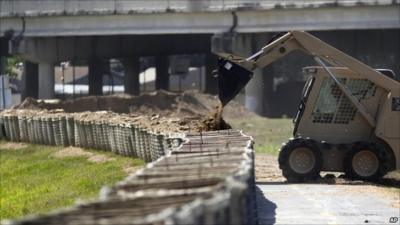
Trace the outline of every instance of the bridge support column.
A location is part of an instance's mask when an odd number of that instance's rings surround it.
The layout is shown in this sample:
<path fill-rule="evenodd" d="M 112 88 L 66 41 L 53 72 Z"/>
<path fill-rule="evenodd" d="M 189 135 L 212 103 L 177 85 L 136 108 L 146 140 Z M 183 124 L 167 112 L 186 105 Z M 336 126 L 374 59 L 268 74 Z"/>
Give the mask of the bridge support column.
<path fill-rule="evenodd" d="M 256 69 L 253 73 L 253 77 L 245 87 L 245 107 L 250 110 L 260 115 L 264 115 L 266 108 L 269 110 L 269 103 L 267 99 L 272 96 L 273 92 L 273 76 L 271 68 L 265 68 L 263 69 Z M 264 46 L 265 46 L 271 35 L 267 34 L 241 34 L 236 37 L 235 41 L 234 52 L 239 55 L 243 57 L 247 57 L 260 50 Z"/>
<path fill-rule="evenodd" d="M 263 93 L 263 111 L 262 115 L 264 116 L 271 117 L 275 116 L 277 109 L 275 109 L 276 105 L 274 101 L 274 66 L 269 66 L 271 67 L 267 67 L 262 70 L 262 81 L 263 87 L 262 85 Z"/>
<path fill-rule="evenodd" d="M 255 86 L 255 90 L 253 93 L 258 97 L 256 97 L 260 103 L 259 108 L 259 115 L 271 117 L 275 115 L 273 114 L 280 109 L 276 109 L 277 105 L 275 104 L 276 102 L 274 99 L 274 76 L 275 72 L 274 69 L 274 65 L 270 65 L 256 71 L 259 73 L 254 82 L 250 83 Z M 269 42 L 274 35 L 275 34 L 269 33 L 260 33 L 256 34 L 253 34 L 253 53 L 257 52 Z M 255 81 L 259 84 L 254 84 Z"/>
<path fill-rule="evenodd" d="M 217 69 L 217 57 L 211 53 L 207 53 L 205 59 L 205 88 L 204 92 L 206 93 L 213 94 L 217 94 L 218 92 L 218 79 L 212 75 L 212 71 L 216 69 Z"/>
<path fill-rule="evenodd" d="M 126 94 L 135 95 L 140 95 L 140 85 L 139 81 L 140 67 L 140 58 L 138 57 L 134 57 L 136 58 L 131 58 L 123 60 L 124 70 L 125 74 L 124 75 L 124 86 L 125 92 Z"/>
<path fill-rule="evenodd" d="M 245 107 L 251 111 L 261 115 L 263 112 L 263 72 L 261 69 L 257 69 L 252 73 L 254 73 L 253 77 L 245 87 Z M 257 37 L 253 34 L 241 34 L 236 37 L 235 44 L 235 52 L 240 56 L 247 57 L 259 50 L 258 47 L 261 47 L 257 43 Z"/>
<path fill-rule="evenodd" d="M 55 97 L 55 90 L 54 92 L 55 86 L 54 88 L 55 82 L 55 76 L 54 65 L 51 63 L 39 63 L 38 70 L 39 71 L 38 76 L 38 98 L 43 99 L 51 99 Z"/>
<path fill-rule="evenodd" d="M 6 58 L 5 56 L 1 56 L 0 54 L 0 75 L 4 75 L 5 74 L 6 66 Z"/>
<path fill-rule="evenodd" d="M 91 59 L 89 62 L 89 72 L 88 79 L 89 91 L 89 95 L 102 95 L 103 93 L 103 70 L 104 66 L 102 61 L 98 59 Z"/>
<path fill-rule="evenodd" d="M 164 56 L 156 56 L 156 80 L 155 82 L 156 90 L 162 89 L 165 90 L 169 90 L 169 61 L 168 56 L 162 55 Z"/>
<path fill-rule="evenodd" d="M 245 107 L 251 111 L 252 111 L 260 115 L 264 114 L 263 113 L 263 100 L 264 102 L 263 95 L 263 74 L 261 69 L 256 69 L 254 72 L 253 77 L 249 82 L 245 88 L 246 92 L 245 99 Z"/>
<path fill-rule="evenodd" d="M 38 98 L 38 87 L 39 83 L 38 74 L 38 64 L 28 61 L 27 60 L 24 64 L 24 71 L 22 77 L 22 85 L 23 85 L 22 89 L 22 93 L 21 100 L 22 100 L 28 97 L 37 98 Z"/>

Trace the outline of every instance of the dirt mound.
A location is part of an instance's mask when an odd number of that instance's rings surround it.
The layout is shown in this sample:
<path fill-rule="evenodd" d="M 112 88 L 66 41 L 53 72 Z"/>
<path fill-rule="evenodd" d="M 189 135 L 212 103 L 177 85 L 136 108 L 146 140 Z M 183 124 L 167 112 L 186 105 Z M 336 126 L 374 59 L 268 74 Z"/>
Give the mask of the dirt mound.
<path fill-rule="evenodd" d="M 152 115 L 157 114 L 163 116 L 182 117 L 197 117 L 206 116 L 214 112 L 214 109 L 220 105 L 219 101 L 217 97 L 212 95 L 200 93 L 197 91 L 187 91 L 180 94 L 161 90 L 137 96 L 123 95 L 97 96 L 91 96 L 79 98 L 74 100 L 62 101 L 54 103 L 49 103 L 31 98 L 27 98 L 19 105 L 14 107 L 14 109 L 45 109 L 49 110 L 58 109 L 62 109 L 66 112 L 103 111 L 110 111 L 118 113 L 128 113 Z M 248 115 L 253 113 L 248 111 L 240 104 L 236 102 L 230 102 L 224 109 L 223 116 L 234 117 L 239 117 Z"/>
<path fill-rule="evenodd" d="M 129 121 L 133 120 L 138 121 L 147 127 L 152 126 L 158 127 L 162 130 L 199 131 L 203 131 L 227 129 L 232 127 L 224 121 L 223 116 L 230 117 L 244 117 L 253 114 L 245 109 L 243 106 L 236 102 L 232 102 L 225 107 L 223 112 L 218 98 L 212 95 L 200 93 L 197 91 L 188 91 L 181 93 L 176 93 L 160 90 L 138 96 L 122 95 L 100 96 L 92 96 L 84 97 L 73 100 L 54 102 L 47 102 L 28 98 L 22 103 L 13 109 L 47 110 L 48 112 L 55 111 L 70 113 L 87 112 L 104 112 L 102 113 L 85 113 L 76 116 L 90 119 L 125 120 Z M 116 117 L 116 113 L 127 115 Z"/>
<path fill-rule="evenodd" d="M 207 115 L 210 111 L 212 106 L 218 104 L 218 101 L 205 101 L 201 102 L 199 98 L 200 93 L 192 92 L 185 92 L 181 94 L 174 93 L 163 91 L 158 91 L 142 95 L 133 99 L 129 107 L 129 112 L 133 113 L 148 114 L 158 114 L 164 116 L 200 116 Z"/>
<path fill-rule="evenodd" d="M 46 105 L 42 102 L 33 98 L 29 97 L 27 97 L 21 104 L 14 107 L 16 109 L 41 109 L 46 107 Z"/>
<path fill-rule="evenodd" d="M 40 100 L 36 100 L 32 98 L 28 98 L 19 105 L 14 108 L 17 109 L 45 109 L 49 110 L 56 109 L 62 109 L 66 112 L 102 111 L 112 111 L 118 113 L 158 114 L 165 115 L 185 113 L 192 115 L 202 114 L 207 112 L 208 108 L 201 104 L 196 98 L 194 94 L 189 94 L 185 93 L 181 94 L 177 94 L 172 92 L 162 91 L 156 91 L 138 96 L 122 95 L 100 96 L 92 96 L 84 97 L 73 100 L 63 101 L 56 103 L 47 103 Z"/>
<path fill-rule="evenodd" d="M 50 103 L 30 98 L 26 98 L 21 104 L 14 107 L 14 109 L 45 109 L 49 110 L 58 109 L 62 109 L 66 112 L 105 111 L 110 111 L 118 113 L 153 114 L 157 114 L 163 116 L 203 116 L 212 113 L 216 107 L 220 105 L 218 98 L 212 95 L 200 93 L 197 91 L 188 91 L 181 93 L 177 93 L 160 90 L 144 94 L 140 96 L 120 95 L 98 96 L 92 96 L 84 97 L 73 100 L 63 101 L 54 103 Z M 224 108 L 224 116 L 235 117 L 245 116 L 251 113 L 238 103 L 233 101 Z"/>

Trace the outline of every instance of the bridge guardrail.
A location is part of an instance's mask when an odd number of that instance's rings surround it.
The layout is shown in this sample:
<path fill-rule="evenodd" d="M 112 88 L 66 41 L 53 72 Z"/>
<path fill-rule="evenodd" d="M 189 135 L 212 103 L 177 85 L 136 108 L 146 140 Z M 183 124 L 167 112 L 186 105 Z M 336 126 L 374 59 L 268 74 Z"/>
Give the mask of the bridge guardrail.
<path fill-rule="evenodd" d="M 229 10 L 249 8 L 254 9 L 263 9 L 289 7 L 315 7 L 327 5 L 332 6 L 342 6 L 361 5 L 365 4 L 376 5 L 399 4 L 400 0 L 299 0 L 242 0 L 0 0 L 0 17 L 33 16 L 58 15 L 77 15 L 100 14 L 118 14 L 156 12 L 161 12 L 180 11 L 184 12 L 201 11 L 212 11 Z"/>

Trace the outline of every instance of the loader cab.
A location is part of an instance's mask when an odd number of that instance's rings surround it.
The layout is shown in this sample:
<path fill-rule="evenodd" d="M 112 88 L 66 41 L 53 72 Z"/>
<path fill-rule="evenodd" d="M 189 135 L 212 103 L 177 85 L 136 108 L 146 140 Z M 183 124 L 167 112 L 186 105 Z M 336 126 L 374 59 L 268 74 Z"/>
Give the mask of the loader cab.
<path fill-rule="evenodd" d="M 350 142 L 354 140 L 368 140 L 373 134 L 373 130 L 357 111 L 348 98 L 344 95 L 336 84 L 323 69 L 322 67 L 305 67 L 303 70 L 306 80 L 297 114 L 294 118 L 294 126 L 293 137 L 308 137 L 318 141 L 328 142 L 336 144 Z M 369 112 L 375 115 L 378 109 L 379 101 L 379 94 L 382 94 L 382 90 L 370 81 L 363 79 L 358 75 L 346 68 L 340 68 L 332 67 L 330 69 L 341 83 L 345 84 L 356 98 L 364 103 Z"/>

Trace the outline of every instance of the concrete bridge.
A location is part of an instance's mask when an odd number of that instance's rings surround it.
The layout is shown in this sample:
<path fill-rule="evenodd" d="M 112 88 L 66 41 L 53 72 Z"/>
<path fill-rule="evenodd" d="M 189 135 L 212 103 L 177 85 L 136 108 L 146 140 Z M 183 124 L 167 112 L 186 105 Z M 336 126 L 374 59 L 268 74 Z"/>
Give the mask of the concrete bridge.
<path fill-rule="evenodd" d="M 133 94 L 138 94 L 137 86 L 140 63 L 139 58 L 145 56 L 154 56 L 156 60 L 157 75 L 156 88 L 168 89 L 169 67 L 168 55 L 199 54 L 204 55 L 205 86 L 204 91 L 213 93 L 217 91 L 216 80 L 209 74 L 215 66 L 215 58 L 211 53 L 211 49 L 218 51 L 230 51 L 240 55 L 248 55 L 260 48 L 277 32 L 291 30 L 304 30 L 311 31 L 322 39 L 373 66 L 387 67 L 399 73 L 400 49 L 400 0 L 306 0 L 300 1 L 288 0 L 282 1 L 268 0 L 36 0 L 0 0 L 0 29 L 1 55 L 19 54 L 26 60 L 26 96 L 49 98 L 54 97 L 54 91 L 51 87 L 54 82 L 54 65 L 62 61 L 71 61 L 89 65 L 89 92 L 98 96 L 101 92 L 103 69 L 111 58 L 121 59 L 125 67 L 125 92 Z M 277 77 L 284 77 L 296 81 L 302 66 L 314 64 L 308 59 L 289 57 L 286 62 L 281 62 L 263 71 L 258 71 L 246 90 L 247 107 L 259 113 L 270 116 L 277 112 L 272 112 L 275 86 L 274 76 L 262 76 L 273 73 Z"/>
<path fill-rule="evenodd" d="M 358 1 L 350 0 L 305 0 L 301 1 L 287 0 L 282 1 L 270 0 L 141 0 L 33 0 L 0 0 L 0 7 L 0 37 L 8 30 L 22 31 L 25 24 L 24 37 L 76 36 L 101 35 L 122 35 L 185 34 L 193 33 L 210 34 L 231 31 L 231 29 L 239 33 L 255 33 L 294 30 L 378 29 L 398 28 L 400 16 L 398 4 L 400 0 L 362 0 Z"/>

